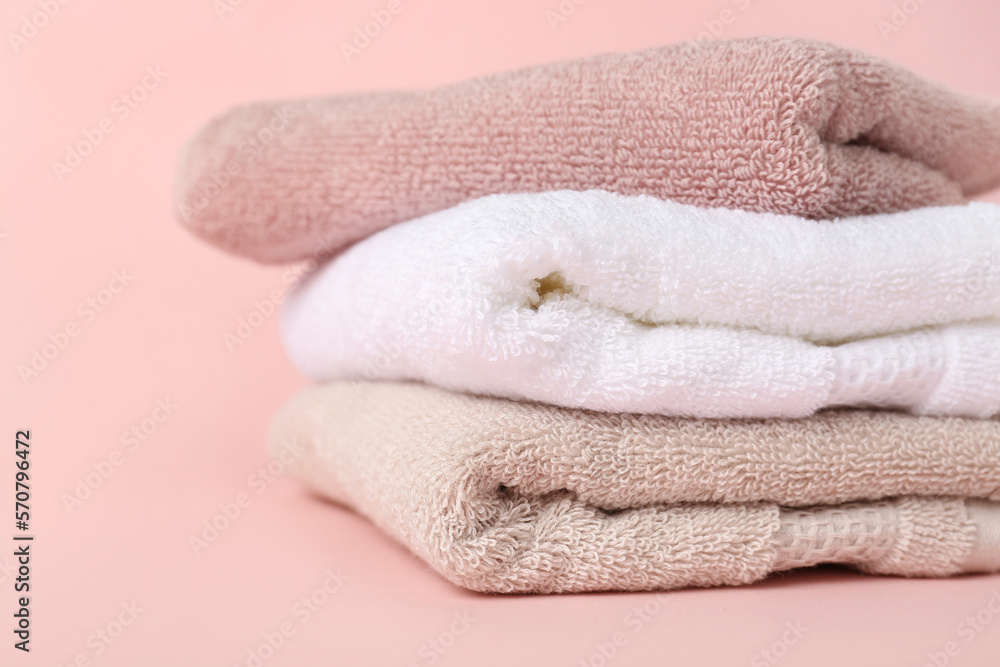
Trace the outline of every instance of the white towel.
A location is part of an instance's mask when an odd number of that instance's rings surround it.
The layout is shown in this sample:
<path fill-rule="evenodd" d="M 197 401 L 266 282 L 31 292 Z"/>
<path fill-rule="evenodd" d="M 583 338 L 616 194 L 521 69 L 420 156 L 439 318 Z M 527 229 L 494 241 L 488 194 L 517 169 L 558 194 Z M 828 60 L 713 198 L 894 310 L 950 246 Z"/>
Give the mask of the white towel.
<path fill-rule="evenodd" d="M 390 228 L 354 245 L 319 269 L 287 301 L 283 317 L 284 339 L 293 362 L 313 379 L 418 379 L 459 391 L 541 401 L 568 407 L 699 417 L 803 417 L 829 405 L 885 406 L 923 414 L 987 417 L 1000 412 L 1000 206 L 978 203 L 819 222 L 790 216 L 696 207 L 644 196 L 629 197 L 599 191 L 488 196 Z"/>

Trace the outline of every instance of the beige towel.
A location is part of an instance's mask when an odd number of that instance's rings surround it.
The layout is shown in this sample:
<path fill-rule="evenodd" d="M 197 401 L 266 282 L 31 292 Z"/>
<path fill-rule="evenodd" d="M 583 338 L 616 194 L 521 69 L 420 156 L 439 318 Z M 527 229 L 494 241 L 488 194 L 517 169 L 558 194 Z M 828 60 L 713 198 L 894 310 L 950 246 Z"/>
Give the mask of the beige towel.
<path fill-rule="evenodd" d="M 338 383 L 307 389 L 292 399 L 275 420 L 269 438 L 271 453 L 319 494 L 360 511 L 454 583 L 478 591 L 525 593 L 642 590 L 751 583 L 775 571 L 825 562 L 847 563 L 870 573 L 912 576 L 939 576 L 1000 569 L 1000 425 L 1000 421 L 925 418 L 887 412 L 837 411 L 795 421 L 703 421 L 645 415 L 599 413 L 457 394 L 417 383 Z"/>

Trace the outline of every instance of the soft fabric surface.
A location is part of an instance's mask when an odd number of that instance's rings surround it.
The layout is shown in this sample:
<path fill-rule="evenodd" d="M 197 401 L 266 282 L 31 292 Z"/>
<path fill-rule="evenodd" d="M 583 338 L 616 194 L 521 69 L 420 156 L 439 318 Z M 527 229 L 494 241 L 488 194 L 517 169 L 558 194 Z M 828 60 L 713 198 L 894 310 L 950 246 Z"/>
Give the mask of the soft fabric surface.
<path fill-rule="evenodd" d="M 1000 407 L 1000 206 L 982 203 L 925 209 L 825 223 L 789 216 L 697 207 L 640 196 L 631 197 L 598 191 L 490 196 L 393 227 L 355 245 L 324 266 L 287 300 L 283 317 L 284 340 L 292 360 L 313 379 L 419 379 L 454 390 L 542 401 L 567 407 L 699 417 L 803 417 L 829 405 L 872 405 L 937 415 L 990 416 Z"/>
<path fill-rule="evenodd" d="M 1000 422 L 911 416 L 887 412 L 836 411 L 797 421 L 711 421 L 583 411 L 457 394 L 420 384 L 345 382 L 310 388 L 295 396 L 274 420 L 269 437 L 272 455 L 319 494 L 359 511 L 454 583 L 474 590 L 510 593 L 656 589 L 751 583 L 774 571 L 826 562 L 851 564 L 871 573 L 911 576 L 941 576 L 1000 568 Z"/>
<path fill-rule="evenodd" d="M 1000 178 L 1000 104 L 955 93 L 886 62 L 839 46 L 799 39 L 756 38 L 683 44 L 626 54 L 610 54 L 518 70 L 426 91 L 373 93 L 243 106 L 210 122 L 191 142 L 181 162 L 177 188 L 178 215 L 192 231 L 226 250 L 265 262 L 280 262 L 322 255 L 394 224 L 488 194 L 593 189 L 670 198 L 687 203 L 828 218 L 961 202 L 962 197 L 994 186 Z"/>

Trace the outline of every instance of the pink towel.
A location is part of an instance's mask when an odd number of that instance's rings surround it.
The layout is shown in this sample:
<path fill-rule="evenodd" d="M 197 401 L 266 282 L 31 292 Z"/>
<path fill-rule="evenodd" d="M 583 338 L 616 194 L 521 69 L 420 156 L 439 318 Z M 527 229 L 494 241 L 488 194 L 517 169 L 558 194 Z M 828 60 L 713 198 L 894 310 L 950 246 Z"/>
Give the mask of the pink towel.
<path fill-rule="evenodd" d="M 674 199 L 686 203 L 827 218 L 953 203 L 997 184 L 1000 177 L 1000 105 L 952 92 L 880 59 L 833 45 L 798 39 L 755 38 L 691 43 L 633 53 L 604 55 L 529 68 L 420 92 L 373 93 L 240 107 L 211 122 L 189 145 L 180 167 L 177 200 L 179 215 L 193 232 L 225 249 L 266 263 L 322 256 L 391 225 L 488 194 L 593 189 Z"/>
<path fill-rule="evenodd" d="M 750 583 L 776 571 L 828 562 L 850 564 L 870 573 L 910 576 L 940 576 L 1000 569 L 1000 421 L 915 417 L 889 412 L 836 411 L 800 420 L 712 421 L 591 412 L 459 394 L 418 384 L 358 382 L 309 388 L 293 398 L 274 421 L 269 439 L 272 455 L 319 494 L 358 510 L 456 584 L 475 590 L 507 593 L 661 589 Z"/>

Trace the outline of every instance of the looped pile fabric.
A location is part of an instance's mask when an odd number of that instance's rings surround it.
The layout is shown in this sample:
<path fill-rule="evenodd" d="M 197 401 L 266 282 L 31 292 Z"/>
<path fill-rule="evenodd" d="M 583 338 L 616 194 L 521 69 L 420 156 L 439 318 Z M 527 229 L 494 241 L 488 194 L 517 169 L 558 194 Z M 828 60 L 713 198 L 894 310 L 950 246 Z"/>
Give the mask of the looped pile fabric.
<path fill-rule="evenodd" d="M 780 213 L 823 219 L 952 204 L 1000 184 L 1000 117 L 996 103 L 954 92 L 879 58 L 831 44 L 792 38 L 750 38 L 686 43 L 631 53 L 607 54 L 522 69 L 423 91 L 381 92 L 243 105 L 211 121 L 192 139 L 181 160 L 176 199 L 178 217 L 192 232 L 228 251 L 263 262 L 285 262 L 326 255 L 392 225 L 490 194 L 599 189 L 626 195 L 649 195 L 695 205 Z"/>
<path fill-rule="evenodd" d="M 780 570 L 839 562 L 872 574 L 931 577 L 1000 570 L 1000 207 L 967 200 L 1000 184 L 1000 103 L 957 93 L 876 57 L 803 38 L 754 38 L 683 44 L 532 67 L 423 91 L 383 92 L 242 106 L 208 123 L 188 144 L 180 163 L 175 208 L 185 227 L 221 249 L 266 264 L 310 259 L 319 267 L 287 299 L 281 323 L 286 349 L 294 364 L 319 384 L 293 396 L 272 423 L 268 446 L 308 488 L 367 517 L 449 580 L 471 590 L 501 593 L 559 593 L 748 584 Z"/>
<path fill-rule="evenodd" d="M 630 197 L 600 191 L 489 196 L 385 230 L 353 246 L 308 279 L 287 301 L 282 322 L 287 353 L 303 373 L 317 381 L 365 378 L 374 369 L 379 380 L 421 380 L 454 390 L 598 410 L 642 412 L 691 417 L 805 417 L 825 407 L 862 405 L 895 408 L 919 414 L 988 417 L 1000 412 L 1000 206 L 980 203 L 820 222 L 790 216 L 694 207 L 644 196 Z"/>

